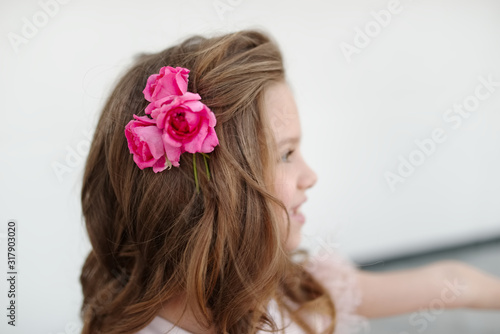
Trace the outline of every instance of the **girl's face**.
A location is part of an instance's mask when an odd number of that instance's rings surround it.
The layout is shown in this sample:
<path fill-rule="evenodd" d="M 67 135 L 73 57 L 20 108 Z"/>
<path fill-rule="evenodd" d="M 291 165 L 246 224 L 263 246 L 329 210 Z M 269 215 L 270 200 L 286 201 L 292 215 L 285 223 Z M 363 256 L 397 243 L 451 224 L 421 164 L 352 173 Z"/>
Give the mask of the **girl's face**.
<path fill-rule="evenodd" d="M 290 228 L 286 245 L 287 250 L 292 250 L 298 247 L 301 239 L 301 229 L 306 219 L 300 210 L 302 205 L 306 200 L 305 191 L 311 187 L 316 183 L 317 177 L 315 173 L 306 163 L 301 154 L 299 144 L 300 146 L 301 132 L 298 111 L 291 91 L 288 85 L 284 82 L 280 82 L 269 87 L 264 96 L 265 109 L 268 114 L 272 130 L 276 140 L 279 157 L 277 164 L 274 183 L 276 195 L 284 204 L 290 217 Z M 284 214 L 285 221 L 286 223 L 286 215 Z M 286 226 L 284 228 L 286 232 Z"/>

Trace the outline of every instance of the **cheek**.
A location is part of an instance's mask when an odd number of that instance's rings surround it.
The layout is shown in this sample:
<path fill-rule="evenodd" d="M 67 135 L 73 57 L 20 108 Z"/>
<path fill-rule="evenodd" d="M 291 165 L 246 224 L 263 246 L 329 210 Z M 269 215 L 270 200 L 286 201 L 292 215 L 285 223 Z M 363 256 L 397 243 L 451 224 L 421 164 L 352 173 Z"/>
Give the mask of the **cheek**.
<path fill-rule="evenodd" d="M 292 181 L 294 177 L 284 171 L 280 171 L 275 175 L 274 186 L 276 197 L 281 200 L 287 209 L 291 208 L 296 203 L 293 203 L 296 186 Z M 281 228 L 283 235 L 283 242 L 287 250 L 290 251 L 294 250 L 300 242 L 300 228 L 296 226 L 293 221 L 290 221 L 290 225 L 288 225 L 285 212 L 281 211 L 282 219 L 280 228 Z"/>
<path fill-rule="evenodd" d="M 291 182 L 292 178 L 288 177 L 290 176 L 280 170 L 276 175 L 275 180 L 274 186 L 276 195 L 283 203 L 288 210 L 291 207 L 295 188 L 293 182 Z"/>

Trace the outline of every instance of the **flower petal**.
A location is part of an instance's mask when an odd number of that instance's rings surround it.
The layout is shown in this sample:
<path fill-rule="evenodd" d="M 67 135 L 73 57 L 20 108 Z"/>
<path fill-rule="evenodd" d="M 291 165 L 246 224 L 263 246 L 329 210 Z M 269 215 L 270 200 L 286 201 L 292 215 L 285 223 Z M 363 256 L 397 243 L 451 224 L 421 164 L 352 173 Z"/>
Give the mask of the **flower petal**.
<path fill-rule="evenodd" d="M 190 100 L 186 101 L 182 104 L 187 108 L 188 108 L 193 112 L 199 112 L 205 108 L 205 105 L 198 100 Z"/>
<path fill-rule="evenodd" d="M 146 100 L 151 102 L 153 101 L 152 94 L 154 91 L 154 87 L 156 84 L 157 77 L 159 76 L 158 74 L 154 74 L 149 76 L 147 82 L 146 86 L 143 91 L 144 96 Z"/>
<path fill-rule="evenodd" d="M 215 115 L 209 108 L 205 106 L 207 114 L 207 117 L 209 121 L 209 126 L 213 128 L 216 124 L 216 119 Z"/>
<path fill-rule="evenodd" d="M 205 139 L 201 148 L 200 152 L 205 153 L 209 153 L 213 151 L 215 147 L 215 146 L 219 145 L 218 137 L 217 136 L 215 131 L 213 127 L 209 127 L 207 135 Z"/>
<path fill-rule="evenodd" d="M 150 118 L 147 116 L 138 116 L 134 114 L 133 117 L 135 120 L 139 121 L 141 125 L 156 125 L 156 121 L 155 120 Z"/>
<path fill-rule="evenodd" d="M 166 159 L 165 155 L 164 155 L 151 167 L 153 167 L 153 171 L 156 173 L 160 172 L 166 169 L 167 168 Z"/>
<path fill-rule="evenodd" d="M 167 136 L 164 132 L 163 136 L 164 140 L 163 139 L 164 144 L 164 148 L 168 159 L 169 159 L 173 166 L 178 167 L 179 167 L 179 164 L 180 156 L 183 152 L 180 146 L 173 146 L 168 143 L 165 139 L 166 135 Z"/>
<path fill-rule="evenodd" d="M 172 138 L 169 132 L 170 131 L 164 131 L 162 137 L 164 144 L 166 144 L 173 147 L 180 147 L 182 146 L 182 142 L 178 141 L 176 138 Z"/>
<path fill-rule="evenodd" d="M 201 124 L 199 124 L 200 127 L 198 132 L 189 142 L 185 143 L 184 142 L 184 147 L 185 151 L 192 153 L 200 152 L 202 145 L 203 141 L 204 141 L 207 134 L 208 122 L 206 119 L 200 120 Z"/>
<path fill-rule="evenodd" d="M 162 157 L 165 153 L 163 145 L 162 135 L 162 131 L 155 126 L 148 126 L 144 127 L 136 128 L 135 131 L 141 140 L 141 141 L 146 142 L 153 158 L 157 160 Z"/>
<path fill-rule="evenodd" d="M 185 94 L 187 91 L 188 81 L 187 77 L 188 77 L 189 70 L 178 67 L 175 69 L 181 69 L 176 73 L 175 77 L 177 86 L 179 90 L 180 95 Z"/>

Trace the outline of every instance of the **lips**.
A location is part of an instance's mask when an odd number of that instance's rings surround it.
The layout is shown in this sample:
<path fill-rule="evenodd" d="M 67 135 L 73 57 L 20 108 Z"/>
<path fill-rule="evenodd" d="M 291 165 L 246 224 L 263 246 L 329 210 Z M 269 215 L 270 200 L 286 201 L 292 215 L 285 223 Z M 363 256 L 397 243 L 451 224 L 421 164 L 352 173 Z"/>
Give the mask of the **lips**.
<path fill-rule="evenodd" d="M 290 219 L 294 221 L 296 221 L 302 224 L 305 223 L 305 216 L 300 212 L 296 212 L 298 213 L 293 213 L 290 215 Z"/>
<path fill-rule="evenodd" d="M 299 222 L 300 223 L 304 223 L 305 221 L 305 217 L 300 210 L 301 205 L 308 199 L 303 199 L 299 204 L 293 207 L 289 210 L 290 216 L 291 219 Z"/>
<path fill-rule="evenodd" d="M 298 211 L 301 205 L 307 201 L 307 198 L 302 199 L 296 206 L 295 206 L 290 209 L 290 212 L 294 212 Z"/>

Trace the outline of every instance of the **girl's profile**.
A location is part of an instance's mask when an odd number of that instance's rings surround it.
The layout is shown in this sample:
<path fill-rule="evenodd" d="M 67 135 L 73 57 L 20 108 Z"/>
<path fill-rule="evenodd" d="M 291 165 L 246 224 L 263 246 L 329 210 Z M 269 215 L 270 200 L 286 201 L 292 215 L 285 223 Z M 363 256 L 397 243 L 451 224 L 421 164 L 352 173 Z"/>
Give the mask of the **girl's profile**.
<path fill-rule="evenodd" d="M 84 298 L 80 313 L 84 324 L 82 334 L 99 333 L 252 333 L 263 332 L 344 334 L 359 332 L 368 319 L 412 312 L 427 306 L 429 300 L 442 293 L 439 283 L 448 280 L 464 287 L 464 292 L 447 304 L 448 308 L 500 309 L 500 280 L 458 261 L 443 261 L 415 269 L 385 273 L 367 273 L 339 255 L 318 259 L 299 248 L 302 227 L 307 221 L 300 208 L 307 200 L 307 191 L 320 181 L 302 154 L 300 144 L 303 135 L 298 110 L 286 74 L 279 45 L 264 31 L 244 30 L 213 37 L 193 36 L 158 53 L 141 54 L 119 80 L 104 106 L 94 135 L 86 164 L 81 195 L 82 210 L 92 248 L 83 266 L 80 278 Z"/>

